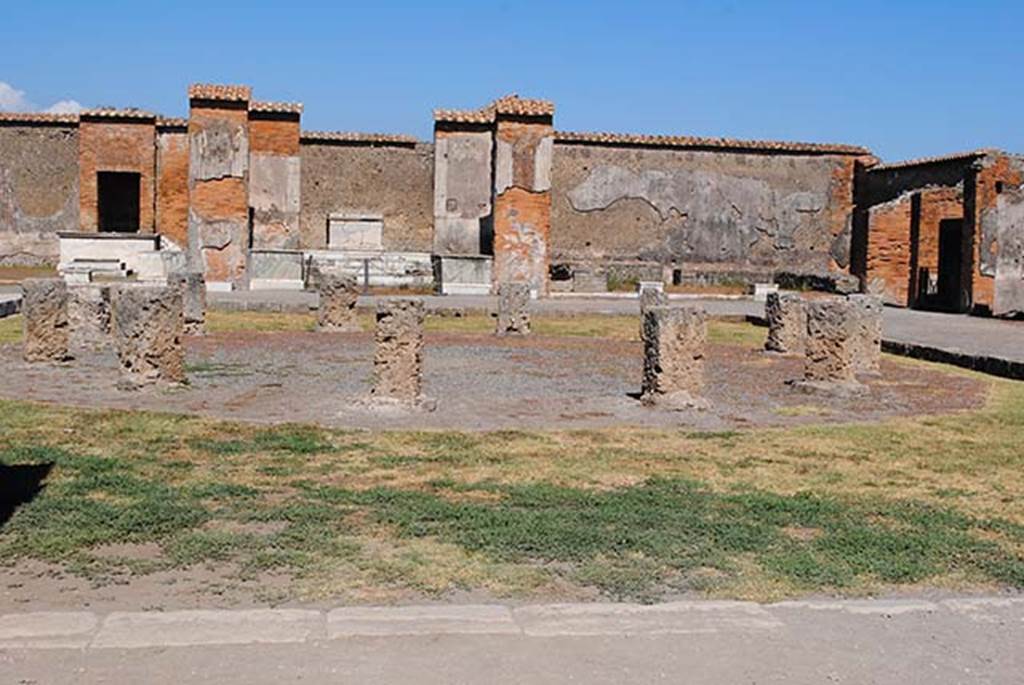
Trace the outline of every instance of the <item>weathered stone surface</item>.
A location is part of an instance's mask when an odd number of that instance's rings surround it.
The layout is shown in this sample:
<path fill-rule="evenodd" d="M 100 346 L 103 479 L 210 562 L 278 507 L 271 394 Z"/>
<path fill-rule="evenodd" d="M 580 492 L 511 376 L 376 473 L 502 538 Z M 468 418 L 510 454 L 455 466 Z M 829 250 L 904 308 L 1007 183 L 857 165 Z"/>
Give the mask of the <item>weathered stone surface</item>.
<path fill-rule="evenodd" d="M 319 295 L 318 318 L 318 326 L 319 330 L 338 331 L 356 331 L 361 330 L 357 319 L 356 306 L 359 290 L 356 279 L 352 276 L 342 274 L 329 270 L 321 270 L 317 277 Z"/>
<path fill-rule="evenodd" d="M 108 348 L 112 343 L 110 332 L 110 285 L 85 284 L 68 287 L 68 317 L 70 329 L 70 345 L 73 350 L 100 350 Z"/>
<path fill-rule="evenodd" d="M 857 324 L 856 305 L 844 298 L 807 303 L 807 337 L 805 343 L 804 379 L 794 384 L 798 389 L 806 391 L 824 391 L 846 394 L 860 392 L 864 387 L 855 380 L 856 367 L 854 359 L 856 346 Z"/>
<path fill-rule="evenodd" d="M 70 358 L 69 351 L 70 332 L 68 318 L 68 291 L 65 282 L 59 278 L 32 278 L 22 282 L 23 301 L 22 306 L 24 339 L 23 348 L 23 358 L 30 362 L 53 361 L 62 361 Z"/>
<path fill-rule="evenodd" d="M 498 285 L 498 310 L 496 334 L 500 336 L 507 335 L 527 335 L 530 331 L 530 316 L 529 312 L 530 298 L 530 286 L 526 283 L 503 283 Z"/>
<path fill-rule="evenodd" d="M 122 375 L 120 388 L 133 389 L 152 384 L 179 384 L 186 383 L 184 351 L 182 343 L 184 332 L 184 312 L 182 290 L 176 287 L 144 287 L 127 285 L 114 288 L 111 293 L 113 338 L 117 349 Z"/>
<path fill-rule="evenodd" d="M 638 287 L 638 295 L 640 310 L 640 332 L 641 340 L 644 339 L 645 324 L 646 312 L 653 307 L 667 307 L 670 303 L 669 299 L 663 288 L 655 287 L 649 284 L 649 282 L 643 282 Z"/>
<path fill-rule="evenodd" d="M 769 329 L 765 345 L 765 350 L 782 354 L 803 354 L 807 329 L 807 317 L 804 300 L 799 295 L 790 293 L 769 293 L 766 300 L 765 313 Z"/>
<path fill-rule="evenodd" d="M 848 300 L 854 307 L 852 313 L 854 317 L 853 358 L 854 368 L 857 373 L 872 374 L 878 374 L 880 370 L 882 331 L 883 303 L 881 299 L 870 295 L 855 294 L 848 296 Z"/>
<path fill-rule="evenodd" d="M 406 404 L 416 404 L 422 399 L 422 359 L 424 306 L 422 300 L 412 299 L 383 300 L 377 305 L 376 317 L 374 371 L 374 383 L 371 393 L 373 399 L 391 400 Z"/>
<path fill-rule="evenodd" d="M 644 362 L 641 398 L 645 404 L 657 404 L 675 408 L 696 408 L 707 404 L 699 398 L 704 386 L 704 376 L 706 332 L 706 314 L 703 309 L 692 307 L 653 306 L 644 311 L 643 326 Z"/>
<path fill-rule="evenodd" d="M 997 201 L 998 230 L 997 237 L 998 254 L 995 260 L 995 276 L 993 314 L 1000 316 L 1024 315 L 1024 186 L 1013 188 L 1006 188 Z"/>
<path fill-rule="evenodd" d="M 180 272 L 173 275 L 170 279 L 170 285 L 180 290 L 183 304 L 184 329 L 185 335 L 203 335 L 205 331 L 206 291 L 205 279 L 202 273 L 194 272 Z"/>

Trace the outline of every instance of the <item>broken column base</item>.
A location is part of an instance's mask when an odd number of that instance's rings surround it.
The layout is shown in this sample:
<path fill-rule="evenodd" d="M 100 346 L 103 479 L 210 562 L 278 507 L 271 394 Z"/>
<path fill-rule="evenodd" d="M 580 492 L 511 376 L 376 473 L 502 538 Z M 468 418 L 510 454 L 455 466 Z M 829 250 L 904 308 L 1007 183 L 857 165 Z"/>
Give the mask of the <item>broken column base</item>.
<path fill-rule="evenodd" d="M 795 391 L 804 394 L 824 396 L 841 399 L 862 397 L 868 395 L 870 391 L 867 385 L 854 381 L 838 382 L 799 379 L 787 381 L 787 385 Z"/>
<path fill-rule="evenodd" d="M 697 397 L 685 391 L 677 391 L 663 394 L 655 393 L 640 396 L 640 401 L 645 406 L 674 411 L 706 410 L 711 408 L 711 403 L 705 398 Z"/>

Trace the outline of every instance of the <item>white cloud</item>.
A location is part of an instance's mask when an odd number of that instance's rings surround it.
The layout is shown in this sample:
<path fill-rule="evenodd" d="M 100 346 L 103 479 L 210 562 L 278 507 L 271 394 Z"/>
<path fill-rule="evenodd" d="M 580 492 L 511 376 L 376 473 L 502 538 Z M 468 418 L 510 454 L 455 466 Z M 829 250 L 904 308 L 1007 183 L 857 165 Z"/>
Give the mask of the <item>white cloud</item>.
<path fill-rule="evenodd" d="M 72 114 L 80 112 L 84 107 L 78 102 L 74 100 L 62 100 L 54 104 L 44 110 L 46 113 L 57 114 Z"/>
<path fill-rule="evenodd" d="M 7 111 L 21 112 L 30 110 L 32 107 L 31 103 L 26 99 L 24 91 L 17 90 L 7 83 L 0 81 L 0 110 Z"/>
<path fill-rule="evenodd" d="M 38 106 L 26 97 L 25 92 L 17 89 L 5 82 L 0 81 L 0 111 L 19 112 L 28 112 L 41 111 L 58 114 L 77 113 L 83 108 L 81 104 L 72 99 L 61 100 L 44 109 Z"/>

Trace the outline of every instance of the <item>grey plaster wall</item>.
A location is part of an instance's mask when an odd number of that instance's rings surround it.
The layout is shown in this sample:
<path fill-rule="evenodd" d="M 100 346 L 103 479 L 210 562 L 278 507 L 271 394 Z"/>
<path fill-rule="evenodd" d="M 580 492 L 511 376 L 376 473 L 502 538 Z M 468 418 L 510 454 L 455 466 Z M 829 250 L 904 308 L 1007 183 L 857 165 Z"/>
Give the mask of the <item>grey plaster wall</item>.
<path fill-rule="evenodd" d="M 434 253 L 447 255 L 480 254 L 487 242 L 488 220 L 492 212 L 491 165 L 493 135 L 490 130 L 438 132 L 435 138 L 434 165 Z"/>
<path fill-rule="evenodd" d="M 557 143 L 554 148 L 552 178 L 553 199 L 551 240 L 554 260 L 629 259 L 739 267 L 762 266 L 818 272 L 827 270 L 835 249 L 833 231 L 833 176 L 842 165 L 842 158 L 830 156 L 766 154 L 657 148 L 605 146 Z"/>
<path fill-rule="evenodd" d="M 56 232 L 77 230 L 79 222 L 78 132 L 76 127 L 0 124 L 0 265 L 55 263 L 58 257 L 58 244 Z"/>
<path fill-rule="evenodd" d="M 432 144 L 422 143 L 411 145 L 332 143 L 302 141 L 300 153 L 302 170 L 300 228 L 302 247 L 308 249 L 323 249 L 327 242 L 327 219 L 330 213 L 380 214 L 384 217 L 383 240 L 384 250 L 431 252 L 433 243 L 433 208 L 434 150 Z"/>
<path fill-rule="evenodd" d="M 997 229 L 996 238 L 998 249 L 995 266 L 995 292 L 993 314 L 1000 316 L 1016 314 L 1024 314 L 1024 187 L 1008 188 L 997 198 Z"/>
<path fill-rule="evenodd" d="M 299 225 L 301 202 L 301 160 L 299 156 L 289 156 L 253 153 L 250 162 L 249 202 L 253 210 L 253 248 L 299 249 L 301 243 Z"/>

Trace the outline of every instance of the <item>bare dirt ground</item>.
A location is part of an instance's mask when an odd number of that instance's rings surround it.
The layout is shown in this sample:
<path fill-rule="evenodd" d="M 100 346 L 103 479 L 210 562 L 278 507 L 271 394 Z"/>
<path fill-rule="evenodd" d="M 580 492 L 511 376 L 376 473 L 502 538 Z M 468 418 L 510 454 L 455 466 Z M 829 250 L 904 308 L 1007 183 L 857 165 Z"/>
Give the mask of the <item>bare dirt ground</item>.
<path fill-rule="evenodd" d="M 427 333 L 424 357 L 425 394 L 436 401 L 436 410 L 399 412 L 370 409 L 359 402 L 368 395 L 372 373 L 373 340 L 370 333 L 215 333 L 186 341 L 190 386 L 178 389 L 117 390 L 117 363 L 113 353 L 85 353 L 73 362 L 60 365 L 30 365 L 21 361 L 19 345 L 0 346 L 0 361 L 4 370 L 0 397 L 84 406 L 167 411 L 259 423 L 305 422 L 344 428 L 478 430 L 533 429 L 585 429 L 618 426 L 659 427 L 684 426 L 705 430 L 818 423 L 872 421 L 891 416 L 943 413 L 979 407 L 984 402 L 985 384 L 978 380 L 886 358 L 879 379 L 865 379 L 870 393 L 856 399 L 800 394 L 785 383 L 802 375 L 802 359 L 771 356 L 749 346 L 733 344 L 709 345 L 707 357 L 707 410 L 678 412 L 641 406 L 637 399 L 642 363 L 641 344 L 623 340 L 534 336 L 522 339 L 501 339 L 485 334 Z"/>

